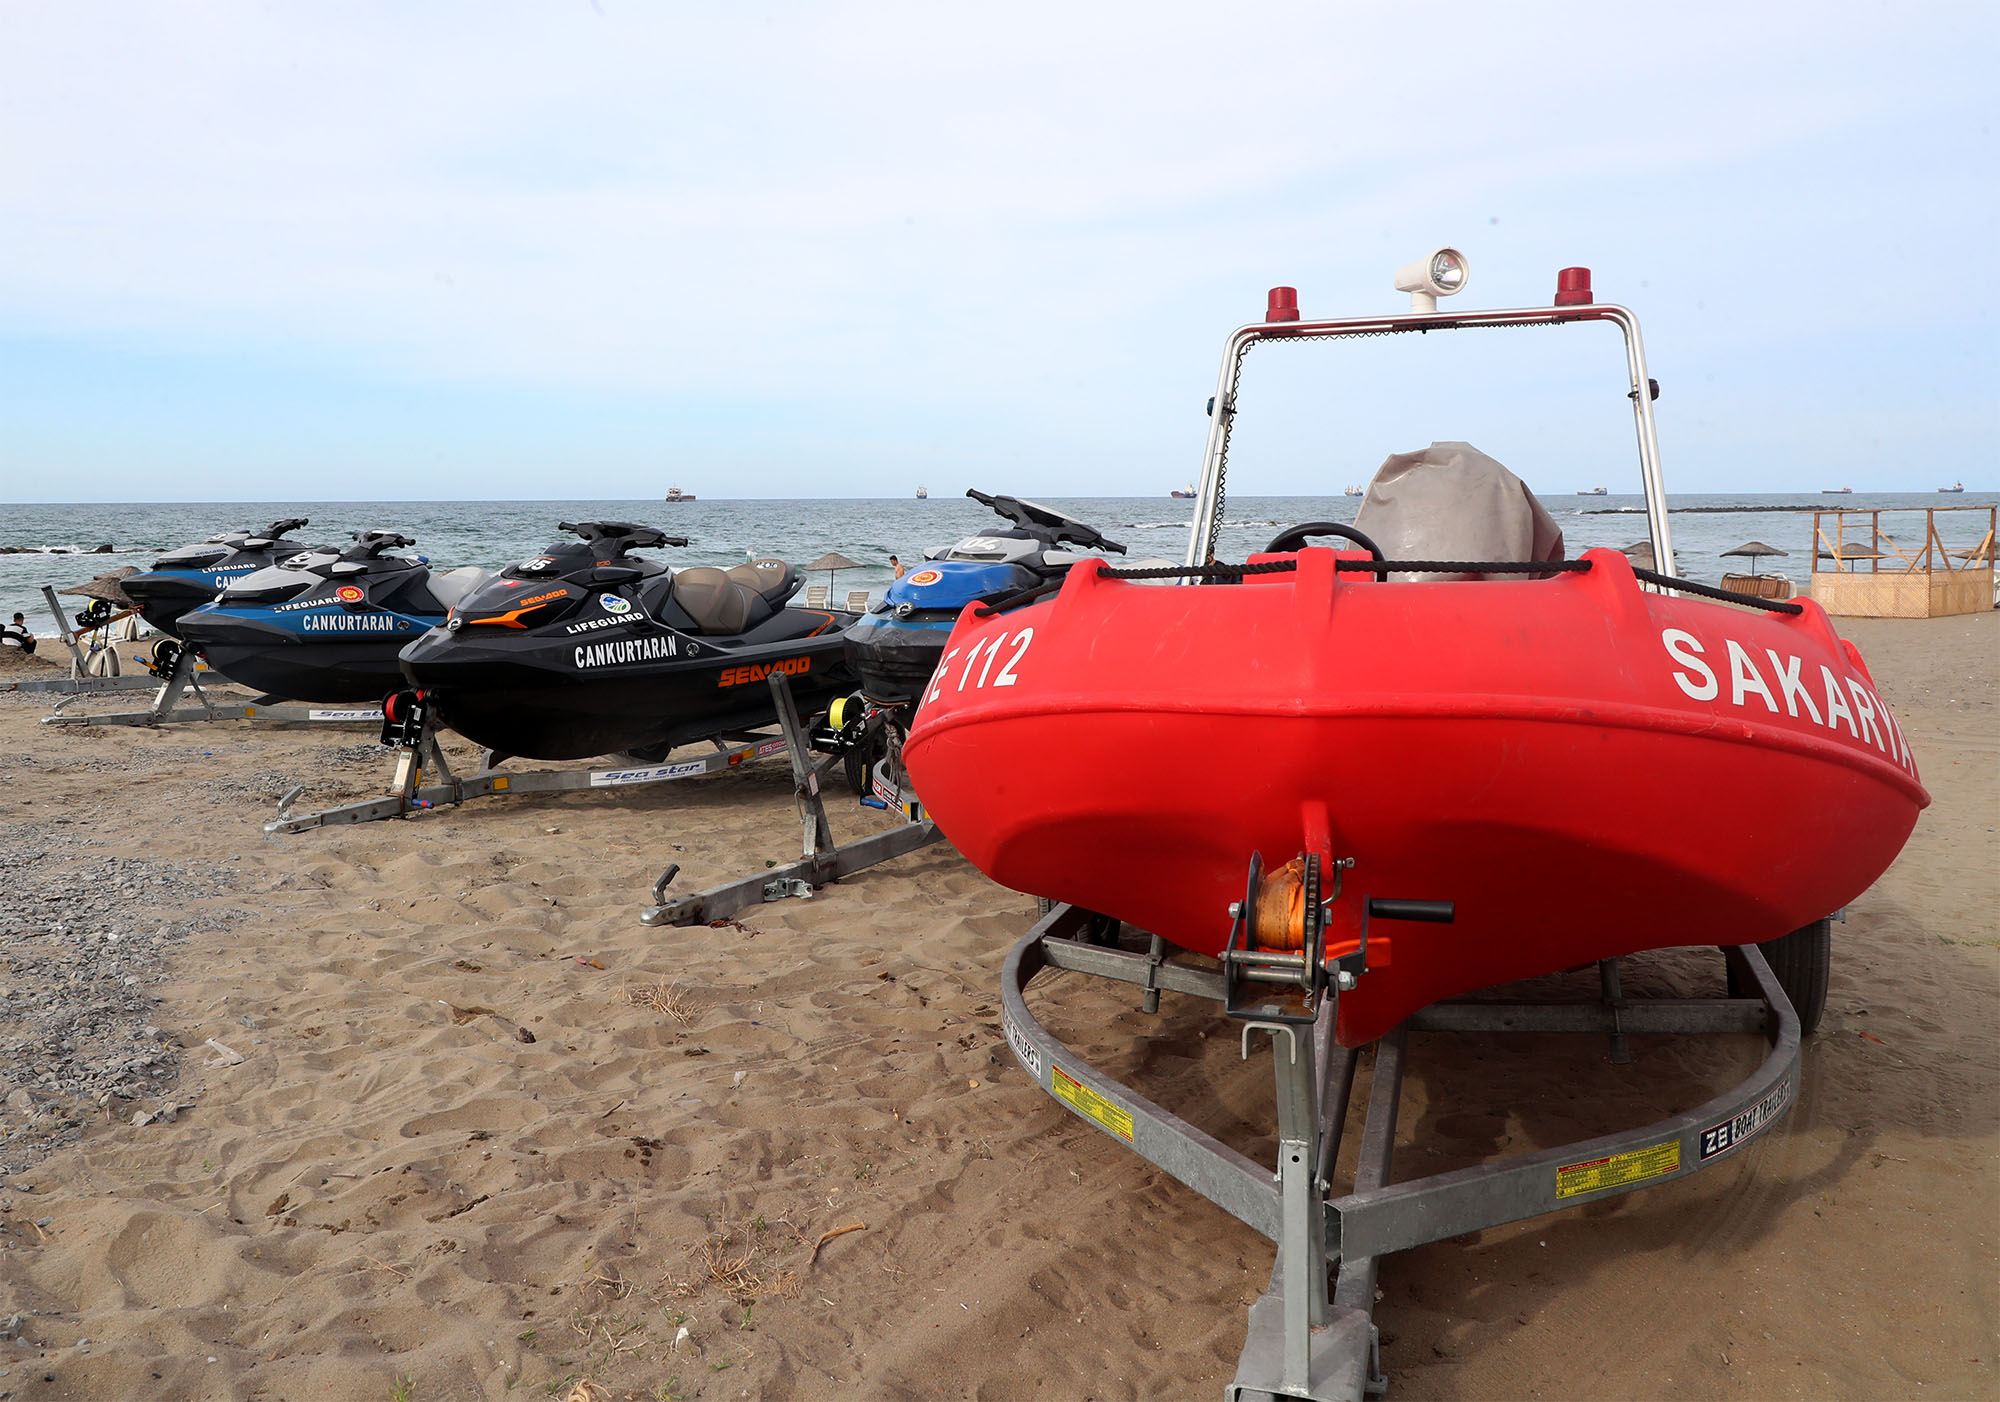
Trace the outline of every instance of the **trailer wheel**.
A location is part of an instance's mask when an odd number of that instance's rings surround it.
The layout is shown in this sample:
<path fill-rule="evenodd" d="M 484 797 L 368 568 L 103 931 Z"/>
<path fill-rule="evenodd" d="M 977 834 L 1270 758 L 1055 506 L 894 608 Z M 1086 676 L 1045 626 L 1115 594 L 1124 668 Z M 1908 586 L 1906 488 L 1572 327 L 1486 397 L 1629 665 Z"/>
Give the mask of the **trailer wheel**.
<path fill-rule="evenodd" d="M 1831 950 L 1831 917 L 1825 917 L 1757 947 L 1798 1014 L 1802 1035 L 1811 1035 L 1820 1023 L 1824 1011 L 1830 978 Z M 1755 987 L 1748 986 L 1732 966 L 1729 970 L 1729 991 L 1732 997 L 1756 997 Z"/>

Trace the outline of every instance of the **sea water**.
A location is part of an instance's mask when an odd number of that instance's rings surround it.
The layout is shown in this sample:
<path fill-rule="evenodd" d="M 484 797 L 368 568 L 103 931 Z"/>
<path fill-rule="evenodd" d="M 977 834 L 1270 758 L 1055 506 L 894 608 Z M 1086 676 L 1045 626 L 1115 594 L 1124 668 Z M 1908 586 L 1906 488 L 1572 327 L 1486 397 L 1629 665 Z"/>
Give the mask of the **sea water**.
<path fill-rule="evenodd" d="M 530 557 L 561 537 L 559 521 L 620 520 L 646 523 L 689 538 L 689 546 L 648 552 L 674 565 L 732 565 L 771 555 L 803 565 L 832 550 L 861 563 L 860 568 L 810 576 L 809 583 L 832 585 L 836 599 L 864 589 L 878 600 L 891 577 L 890 554 L 911 568 L 926 552 L 999 523 L 993 512 L 957 493 L 937 492 L 928 499 L 700 500 L 670 504 L 653 500 L 464 502 L 302 502 L 0 506 L 0 546 L 24 547 L 33 553 L 0 555 L 0 619 L 20 610 L 39 634 L 55 628 L 39 587 L 75 585 L 121 565 L 148 568 L 159 553 L 224 531 L 261 528 L 282 517 L 306 516 L 312 523 L 292 535 L 303 543 L 345 542 L 352 531 L 391 529 L 417 540 L 412 550 L 440 569 L 472 564 L 490 569 Z M 1671 496 L 1672 530 L 1680 575 L 1709 583 L 1749 563 L 1720 553 L 1754 538 L 1790 553 L 1758 562 L 1760 572 L 1785 572 L 1802 586 L 1811 566 L 1813 511 L 1993 505 L 2000 495 L 1968 493 Z M 1194 502 L 1163 497 L 1043 498 L 1044 503 L 1093 525 L 1138 557 L 1183 560 Z M 1219 555 L 1241 560 L 1289 524 L 1312 520 L 1353 521 L 1359 498 L 1229 496 Z M 1639 496 L 1545 496 L 1572 556 L 1595 545 L 1624 549 L 1648 536 Z M 1974 546 L 1989 528 L 1987 513 L 1945 512 L 1934 518 L 1948 549 Z M 1922 517 L 1887 517 L 1882 524 L 1905 549 L 1921 546 Z M 72 596 L 60 600 L 68 613 L 88 603 Z M 102 543 L 113 546 L 109 554 L 74 554 Z"/>

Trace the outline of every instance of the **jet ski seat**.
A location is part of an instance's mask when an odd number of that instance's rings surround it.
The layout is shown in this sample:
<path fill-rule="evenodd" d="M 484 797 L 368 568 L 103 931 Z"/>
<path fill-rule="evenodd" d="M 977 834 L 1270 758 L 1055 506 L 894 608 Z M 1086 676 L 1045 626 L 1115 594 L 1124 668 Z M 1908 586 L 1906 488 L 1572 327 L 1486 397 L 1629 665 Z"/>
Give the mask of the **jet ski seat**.
<path fill-rule="evenodd" d="M 799 586 L 801 577 L 797 568 L 777 559 L 763 559 L 726 570 L 710 567 L 688 567 L 675 572 L 673 578 L 674 598 L 705 636 L 737 635 L 771 618 Z"/>
<path fill-rule="evenodd" d="M 775 608 L 783 606 L 798 589 L 802 581 L 801 573 L 797 567 L 777 558 L 761 558 L 726 571 L 731 578 L 755 591 Z"/>

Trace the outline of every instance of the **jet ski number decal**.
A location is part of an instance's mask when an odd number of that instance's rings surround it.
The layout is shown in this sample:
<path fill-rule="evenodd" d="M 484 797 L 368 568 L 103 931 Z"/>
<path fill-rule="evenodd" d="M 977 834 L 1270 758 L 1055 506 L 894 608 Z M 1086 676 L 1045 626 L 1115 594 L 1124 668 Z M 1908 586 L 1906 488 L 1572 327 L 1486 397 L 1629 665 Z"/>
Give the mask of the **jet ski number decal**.
<path fill-rule="evenodd" d="M 1837 678 L 1832 669 L 1820 663 L 1817 677 L 1803 676 L 1804 662 L 1799 656 L 1763 649 L 1770 680 L 1743 644 L 1730 637 L 1724 640 L 1728 661 L 1729 705 L 1746 710 L 1753 695 L 1768 714 L 1782 714 L 1834 732 L 1844 729 L 1852 739 L 1880 750 L 1913 776 L 1917 772 L 1913 753 L 1884 701 L 1857 677 Z M 1664 648 L 1677 665 L 1671 676 L 1681 691 L 1693 701 L 1718 701 L 1722 693 L 1722 679 L 1707 659 L 1704 643 L 1689 631 L 1669 627 L 1660 633 Z"/>
<path fill-rule="evenodd" d="M 675 634 L 618 640 L 573 648 L 574 667 L 583 670 L 677 657 L 680 653 L 680 640 Z"/>
<path fill-rule="evenodd" d="M 719 674 L 718 687 L 725 687 L 752 683 L 763 680 L 775 673 L 790 675 L 801 675 L 810 671 L 812 658 L 808 657 L 796 657 L 768 664 L 747 664 L 725 669 Z"/>
<path fill-rule="evenodd" d="M 1013 686 L 1019 681 L 1014 671 L 1026 654 L 1034 638 L 1034 629 L 1030 626 L 1010 635 L 1003 633 L 988 641 L 975 642 L 968 651 L 957 648 L 951 649 L 940 662 L 933 676 L 932 686 L 924 699 L 926 703 L 936 701 L 953 679 L 953 663 L 964 652 L 964 660 L 956 674 L 955 692 L 992 686 Z M 993 665 L 1004 649 L 1009 653 L 1006 661 L 996 672 Z"/>

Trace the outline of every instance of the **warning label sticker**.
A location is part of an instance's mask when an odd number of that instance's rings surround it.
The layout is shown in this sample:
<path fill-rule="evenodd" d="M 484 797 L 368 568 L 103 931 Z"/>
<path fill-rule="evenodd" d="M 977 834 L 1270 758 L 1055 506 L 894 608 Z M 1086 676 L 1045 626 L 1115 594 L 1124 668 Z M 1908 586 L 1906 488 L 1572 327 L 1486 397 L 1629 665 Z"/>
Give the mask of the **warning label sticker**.
<path fill-rule="evenodd" d="M 1556 1196 L 1562 1199 L 1630 1185 L 1677 1172 L 1681 1166 L 1680 1140 L 1676 1139 L 1658 1145 L 1560 1167 L 1556 1175 Z"/>
<path fill-rule="evenodd" d="M 1058 1067 L 1052 1067 L 1052 1089 L 1055 1096 L 1081 1115 L 1128 1142 L 1133 1141 L 1133 1120 L 1131 1114 L 1085 1086 Z"/>

